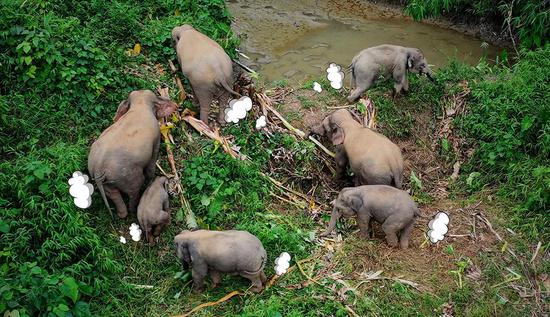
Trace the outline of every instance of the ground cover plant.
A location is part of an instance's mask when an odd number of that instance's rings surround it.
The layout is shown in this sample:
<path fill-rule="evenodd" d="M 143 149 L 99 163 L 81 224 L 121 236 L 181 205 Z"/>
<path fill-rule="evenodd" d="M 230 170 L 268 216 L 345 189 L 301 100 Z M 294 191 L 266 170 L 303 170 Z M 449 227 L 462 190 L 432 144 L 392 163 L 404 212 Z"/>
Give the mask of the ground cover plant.
<path fill-rule="evenodd" d="M 318 241 L 315 234 L 327 224 L 330 201 L 344 184 L 333 181 L 332 161 L 312 144 L 271 125 L 269 134 L 255 132 L 253 119 L 223 129 L 222 134 L 235 136 L 234 144 L 251 160 L 243 161 L 233 159 L 216 144 L 180 123 L 171 131 L 177 143 L 172 146 L 186 195 L 201 227 L 215 229 L 241 229 L 257 235 L 268 252 L 267 276 L 273 276 L 272 260 L 285 250 L 301 263 L 260 295 L 247 294 L 196 313 L 205 316 L 346 316 L 352 311 L 359 315 L 429 315 L 452 311 L 456 316 L 517 315 L 547 312 L 548 276 L 548 216 L 550 187 L 548 77 L 550 46 L 533 51 L 525 51 L 517 65 L 469 66 L 456 62 L 439 71 L 436 84 L 412 76 L 410 94 L 394 100 L 387 94 L 391 86 L 382 82 L 368 92 L 378 110 L 378 129 L 398 143 L 406 156 L 406 186 L 420 205 L 424 216 L 416 227 L 411 249 L 402 252 L 387 248 L 377 227 L 374 240 L 359 240 L 353 222 L 342 222 L 337 226 L 342 235 Z M 186 225 L 177 217 L 154 248 L 135 242 L 120 244 L 119 238 L 136 218 L 112 219 L 96 193 L 90 210 L 75 208 L 66 183 L 75 170 L 85 171 L 88 147 L 111 122 L 118 103 L 132 90 L 169 86 L 172 93 L 177 91 L 167 64 L 174 56 L 169 33 L 173 26 L 189 23 L 216 40 L 232 56 L 239 41 L 230 30 L 230 18 L 223 1 L 146 0 L 139 3 L 123 0 L 81 1 L 0 1 L 0 159 L 0 313 L 10 316 L 92 316 L 130 315 L 161 316 L 181 314 L 202 303 L 218 299 L 235 289 L 246 290 L 248 282 L 228 275 L 219 288 L 200 294 L 191 293 L 189 272 L 181 269 L 170 240 Z M 264 87 L 280 111 L 302 130 L 343 101 L 347 93 L 331 91 L 316 96 L 309 82 L 295 88 L 281 83 Z M 455 224 L 451 233 L 458 235 L 436 246 L 426 244 L 424 236 L 430 215 L 439 210 L 449 211 Z M 464 98 L 465 109 L 452 120 L 453 132 L 443 137 L 437 133 L 448 102 L 464 90 L 466 80 L 471 93 Z M 292 200 L 262 175 L 267 174 L 316 200 Z M 472 238 L 470 222 L 478 214 L 490 220 L 506 242 L 499 241 L 487 227 L 479 223 Z M 458 180 L 449 180 L 455 161 L 464 160 Z M 182 208 L 175 197 L 171 202 L 176 215 Z M 170 171 L 162 149 L 160 165 Z M 544 242 L 531 264 L 537 241 Z M 350 108 L 360 114 L 364 109 L 357 104 Z M 316 79 L 327 87 L 327 80 Z M 182 107 L 193 107 L 188 100 Z"/>

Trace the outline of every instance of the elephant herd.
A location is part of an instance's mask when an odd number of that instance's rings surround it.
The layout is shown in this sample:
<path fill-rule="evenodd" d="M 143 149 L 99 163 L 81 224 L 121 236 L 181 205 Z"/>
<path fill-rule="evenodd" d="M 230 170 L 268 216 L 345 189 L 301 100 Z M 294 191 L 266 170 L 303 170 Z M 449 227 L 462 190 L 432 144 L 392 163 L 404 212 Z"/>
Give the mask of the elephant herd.
<path fill-rule="evenodd" d="M 106 129 L 91 146 L 88 159 L 88 171 L 95 182 L 106 206 L 110 210 L 109 199 L 113 202 L 118 216 L 125 219 L 129 213 L 136 213 L 147 242 L 152 244 L 171 220 L 166 177 L 155 177 L 155 167 L 159 152 L 160 138 L 158 119 L 168 116 L 177 110 L 177 104 L 148 90 L 132 91 L 126 100 L 120 103 L 111 126 Z M 405 191 L 401 190 L 403 179 L 403 159 L 399 148 L 387 138 L 355 121 L 348 110 L 340 109 L 330 114 L 318 125 L 311 127 L 311 133 L 327 137 L 336 148 L 336 163 L 337 177 L 344 177 L 348 164 L 354 176 L 355 187 L 343 188 L 333 203 L 333 209 L 328 227 L 323 236 L 333 231 L 340 216 L 356 217 L 362 237 L 369 235 L 371 220 L 380 223 L 390 246 L 408 247 L 409 239 L 418 211 L 417 206 Z M 191 265 L 195 291 L 203 291 L 206 274 L 210 276 L 215 287 L 221 281 L 220 273 L 238 274 L 250 280 L 254 292 L 262 291 L 266 278 L 263 271 L 267 258 L 266 251 L 258 238 L 245 231 L 184 230 L 174 238 L 177 256 L 185 267 Z M 223 109 L 232 95 L 239 96 L 232 88 L 234 80 L 231 60 L 220 45 L 188 24 L 172 29 L 172 39 L 182 71 L 188 80 L 194 93 L 194 100 L 200 108 L 200 119 L 208 124 L 211 102 L 218 101 L 220 108 L 218 122 L 224 124 Z M 354 57 L 350 66 L 353 88 L 347 99 L 352 103 L 381 75 L 391 73 L 395 81 L 394 94 L 408 90 L 407 71 L 425 74 L 431 79 L 433 75 L 421 51 L 417 49 L 390 45 L 382 45 L 364 50 Z M 146 181 L 150 185 L 139 195 Z M 128 206 L 124 202 L 123 195 L 127 196 Z"/>

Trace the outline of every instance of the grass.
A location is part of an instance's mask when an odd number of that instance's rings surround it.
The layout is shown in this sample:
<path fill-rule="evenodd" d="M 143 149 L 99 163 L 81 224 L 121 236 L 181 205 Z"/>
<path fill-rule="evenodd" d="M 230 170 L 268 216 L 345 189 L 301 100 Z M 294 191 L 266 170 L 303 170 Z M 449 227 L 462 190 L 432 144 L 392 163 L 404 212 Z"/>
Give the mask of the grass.
<path fill-rule="evenodd" d="M 233 290 L 247 290 L 248 282 L 236 276 L 225 276 L 221 286 L 198 295 L 191 292 L 189 272 L 183 272 L 170 241 L 185 225 L 176 217 L 154 248 L 130 240 L 127 232 L 136 215 L 112 220 L 97 195 L 90 210 L 78 210 L 73 204 L 66 181 L 75 170 L 85 171 L 88 147 L 108 125 L 118 104 L 134 89 L 153 89 L 165 83 L 176 92 L 167 64 L 175 56 L 170 44 L 170 29 L 187 22 L 218 41 L 231 55 L 238 42 L 229 28 L 230 18 L 223 1 L 148 0 L 138 5 L 127 0 L 78 2 L 0 1 L 0 77 L 0 148 L 0 313 L 24 316 L 47 315 L 57 316 L 126 315 L 160 316 L 181 314 L 204 302 L 216 300 Z M 272 261 L 283 251 L 291 253 L 294 262 L 303 259 L 303 275 L 297 267 L 260 295 L 247 294 L 199 312 L 197 316 L 346 316 L 351 308 L 359 315 L 440 315 L 443 305 L 452 305 L 457 316 L 493 314 L 523 315 L 533 308 L 529 299 L 522 299 L 508 284 L 492 287 L 507 280 L 508 268 L 521 273 L 520 287 L 549 269 L 547 259 L 540 255 L 536 266 L 525 270 L 494 241 L 485 241 L 482 249 L 471 249 L 469 244 L 454 240 L 451 252 L 447 246 L 422 246 L 423 228 L 417 228 L 413 249 L 404 254 L 386 247 L 379 232 L 374 240 L 358 240 L 352 220 L 337 225 L 345 240 L 320 246 L 313 237 L 328 222 L 327 207 L 285 202 L 274 197 L 284 195 L 260 174 L 265 173 L 304 193 L 310 192 L 325 205 L 343 184 L 334 181 L 328 164 L 321 160 L 312 144 L 279 131 L 268 135 L 255 132 L 253 119 L 242 124 L 225 127 L 223 135 L 235 135 L 235 143 L 251 161 L 232 160 L 219 146 L 193 132 L 190 142 L 179 127 L 172 132 L 179 145 L 173 148 L 187 196 L 202 228 L 247 230 L 258 236 L 268 251 L 267 275 L 273 275 Z M 526 54 L 525 63 L 511 69 L 481 65 L 473 68 L 455 62 L 439 72 L 436 85 L 412 76 L 410 94 L 394 101 L 386 95 L 391 83 L 381 83 L 368 92 L 379 110 L 379 130 L 397 142 L 413 144 L 410 149 L 431 149 L 426 135 L 432 133 L 441 114 L 441 99 L 466 78 L 476 89 L 460 130 L 466 139 L 479 134 L 479 142 L 499 145 L 500 134 L 486 133 L 506 122 L 505 115 L 513 115 L 511 122 L 522 143 L 543 144 L 509 149 L 518 155 L 490 163 L 490 148 L 481 146 L 460 180 L 451 186 L 449 199 L 441 202 L 433 196 L 434 181 L 418 173 L 420 184 L 412 193 L 424 208 L 463 208 L 481 199 L 501 233 L 508 224 L 521 233 L 506 238 L 523 259 L 531 256 L 533 238 L 546 235 L 544 214 L 547 174 L 537 166 L 549 166 L 541 152 L 546 149 L 544 120 L 523 119 L 537 115 L 532 108 L 546 98 L 544 78 L 534 76 L 538 68 L 547 68 L 547 49 Z M 300 108 L 284 112 L 289 120 L 302 121 L 303 109 L 320 114 L 330 105 L 343 104 L 345 93 L 330 89 L 321 94 L 310 94 L 312 81 L 296 88 Z M 375 280 L 359 285 L 357 273 L 384 269 L 384 277 L 406 276 L 429 288 L 421 291 L 394 280 Z M 463 279 L 462 288 L 455 284 L 457 265 L 468 259 L 482 270 L 481 280 Z M 497 90 L 526 103 L 517 114 L 510 110 L 514 104 L 499 100 L 497 109 L 489 108 Z M 458 155 L 447 148 L 435 162 L 448 169 Z M 521 94 L 512 88 L 484 79 L 517 77 L 510 85 L 522 85 Z M 141 53 L 131 57 L 126 52 L 140 43 Z M 522 182 L 519 189 L 505 180 L 507 175 Z M 508 216 L 504 209 L 512 209 L 513 222 L 497 221 Z M 168 171 L 163 144 L 160 164 Z M 318 284 L 310 282 L 304 275 L 320 276 Z M 479 119 L 497 113 L 498 122 Z M 171 201 L 176 215 L 180 208 L 177 198 Z M 496 168 L 511 172 L 491 177 Z M 535 217 L 532 221 L 520 218 L 524 212 Z M 118 239 L 124 234 L 129 242 L 123 246 Z M 480 175 L 468 182 L 468 176 L 475 171 Z M 275 86 L 288 87 L 288 83 L 280 80 Z M 327 79 L 320 79 L 322 86 L 328 87 Z M 353 288 L 345 291 L 343 281 Z M 533 232 L 525 241 L 523 233 Z M 496 198 L 487 202 L 487 193 Z M 533 82 L 538 89 L 528 89 Z"/>

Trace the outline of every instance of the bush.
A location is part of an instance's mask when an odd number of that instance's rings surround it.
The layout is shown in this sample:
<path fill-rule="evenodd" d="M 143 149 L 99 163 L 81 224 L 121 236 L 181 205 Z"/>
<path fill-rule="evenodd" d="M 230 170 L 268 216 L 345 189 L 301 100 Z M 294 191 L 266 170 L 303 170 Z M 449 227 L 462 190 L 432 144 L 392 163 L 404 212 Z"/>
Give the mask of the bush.
<path fill-rule="evenodd" d="M 543 47 L 550 35 L 550 15 L 547 13 L 550 8 L 548 1 L 532 0 L 523 0 L 515 1 L 512 7 L 509 1 L 497 0 L 432 0 L 428 1 L 422 0 L 409 0 L 404 11 L 417 20 L 439 16 L 443 14 L 460 15 L 468 14 L 480 17 L 486 17 L 493 20 L 497 25 L 503 23 L 503 29 L 508 22 L 513 27 L 520 39 L 523 46 L 528 47 Z"/>
<path fill-rule="evenodd" d="M 92 303 L 91 307 L 99 307 L 116 310 L 120 299 L 112 300 L 112 294 L 127 294 L 127 285 L 120 276 L 124 268 L 113 253 L 110 229 L 100 229 L 107 212 L 90 212 L 77 209 L 68 193 L 67 181 L 75 170 L 85 171 L 88 148 L 94 137 L 110 124 L 117 105 L 131 90 L 156 88 L 160 76 L 142 75 L 143 71 L 158 63 L 166 70 L 168 60 L 175 57 L 170 41 L 172 27 L 189 22 L 222 44 L 231 53 L 238 42 L 229 29 L 230 20 L 223 1 L 149 0 L 138 3 L 128 0 L 54 1 L 32 0 L 0 0 L 0 166 L 0 314 L 10 310 L 12 316 L 64 315 L 83 316 L 100 313 L 91 311 L 88 302 L 110 303 L 108 307 Z M 141 41 L 144 48 L 139 56 L 129 57 L 125 51 Z M 102 201 L 95 199 L 93 211 L 101 209 Z"/>
<path fill-rule="evenodd" d="M 533 52 L 523 52 L 521 60 L 510 69 L 496 69 L 494 74 L 472 85 L 472 97 L 469 103 L 469 112 L 461 119 L 460 126 L 464 134 L 477 144 L 478 148 L 470 164 L 470 171 L 477 171 L 481 173 L 484 183 L 502 185 L 500 193 L 518 203 L 516 210 L 518 214 L 517 224 L 524 227 L 534 237 L 544 234 L 548 236 L 547 228 L 550 224 L 548 213 L 550 206 L 550 103 L 550 75 L 546 70 L 550 69 L 550 44 Z"/>

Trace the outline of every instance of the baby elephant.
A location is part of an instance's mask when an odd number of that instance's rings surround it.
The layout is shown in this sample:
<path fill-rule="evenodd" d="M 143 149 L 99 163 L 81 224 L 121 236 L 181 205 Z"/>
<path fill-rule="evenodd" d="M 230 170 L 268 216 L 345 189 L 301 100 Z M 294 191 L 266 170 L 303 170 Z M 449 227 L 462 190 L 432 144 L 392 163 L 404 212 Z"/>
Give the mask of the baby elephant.
<path fill-rule="evenodd" d="M 191 263 L 195 292 L 201 292 L 204 288 L 204 277 L 209 273 L 213 283 L 213 287 L 217 287 L 221 281 L 220 273 L 228 273 L 237 274 L 250 280 L 253 287 L 250 289 L 254 292 L 260 292 L 267 279 L 263 271 L 267 260 L 266 252 L 258 238 L 248 232 L 235 230 L 221 231 L 200 230 L 194 231 L 184 230 L 174 238 L 177 256 L 182 262 L 185 269 Z"/>
<path fill-rule="evenodd" d="M 140 224 L 145 233 L 145 238 L 148 243 L 154 244 L 154 237 L 158 237 L 165 226 L 166 227 L 170 222 L 171 218 L 169 204 L 169 196 L 166 189 L 167 178 L 163 176 L 161 177 L 157 177 L 144 192 L 139 203 L 137 211 L 137 217 Z"/>
<path fill-rule="evenodd" d="M 333 202 L 334 206 L 329 224 L 327 230 L 320 235 L 325 236 L 334 230 L 337 221 L 341 215 L 347 218 L 356 216 L 361 235 L 368 236 L 371 218 L 382 225 L 382 228 L 386 235 L 387 243 L 392 247 L 396 247 L 398 243 L 402 249 L 408 248 L 410 235 L 415 223 L 415 217 L 420 215 L 416 204 L 410 197 L 407 192 L 385 185 L 364 185 L 364 186 L 344 188 L 339 194 L 337 199 Z"/>
<path fill-rule="evenodd" d="M 393 45 L 382 45 L 361 50 L 352 60 L 350 65 L 352 90 L 347 98 L 349 102 L 353 102 L 359 98 L 374 82 L 380 75 L 387 76 L 391 74 L 395 82 L 394 87 L 394 96 L 401 92 L 401 90 L 408 91 L 409 88 L 407 76 L 407 72 L 411 72 L 419 74 L 426 74 L 429 79 L 433 81 L 433 72 L 429 67 L 422 51 L 417 48 L 412 48 Z"/>
<path fill-rule="evenodd" d="M 320 124 L 312 127 L 310 132 L 322 136 L 327 135 L 328 137 L 337 148 L 335 159 L 336 165 L 337 178 L 344 177 L 347 165 L 349 164 L 355 176 L 355 186 L 364 185 L 391 185 L 401 189 L 403 174 L 403 161 L 400 149 L 386 137 L 368 128 L 362 126 L 361 124 L 354 120 L 349 111 L 345 109 L 340 109 L 327 116 Z"/>

